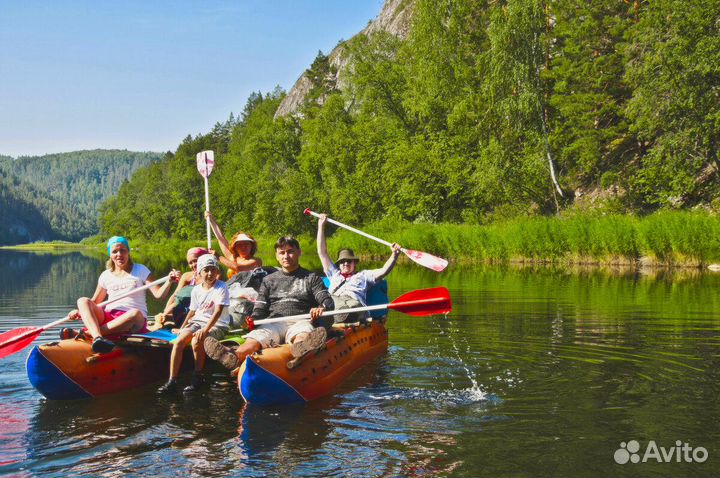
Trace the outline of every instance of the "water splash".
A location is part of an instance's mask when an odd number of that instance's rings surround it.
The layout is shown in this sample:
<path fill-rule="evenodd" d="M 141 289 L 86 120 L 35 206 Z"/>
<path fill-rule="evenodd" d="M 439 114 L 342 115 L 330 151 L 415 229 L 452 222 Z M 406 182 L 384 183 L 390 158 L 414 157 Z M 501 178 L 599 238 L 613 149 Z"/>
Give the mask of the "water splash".
<path fill-rule="evenodd" d="M 483 400 L 487 394 L 481 387 L 474 372 L 470 369 L 468 365 L 463 359 L 457 342 L 454 338 L 455 334 L 449 333 L 447 335 L 450 341 L 453 351 L 458 362 L 465 373 L 465 374 L 471 383 L 471 387 L 465 390 L 461 390 L 458 392 L 468 392 L 471 397 L 476 397 L 476 401 Z"/>

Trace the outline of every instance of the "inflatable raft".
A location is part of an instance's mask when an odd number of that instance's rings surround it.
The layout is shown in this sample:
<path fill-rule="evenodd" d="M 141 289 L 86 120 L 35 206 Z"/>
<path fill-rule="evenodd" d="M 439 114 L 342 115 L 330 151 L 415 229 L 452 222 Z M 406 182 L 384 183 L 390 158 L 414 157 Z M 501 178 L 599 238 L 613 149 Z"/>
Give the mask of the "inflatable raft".
<path fill-rule="evenodd" d="M 175 335 L 162 329 L 153 332 L 120 337 L 114 350 L 108 354 L 96 354 L 92 352 L 90 339 L 69 339 L 34 347 L 27 358 L 26 367 L 30 382 L 42 395 L 53 400 L 69 400 L 95 397 L 131 389 L 167 378 L 170 352 Z M 366 324 L 342 329 L 342 336 L 333 338 L 321 349 L 310 354 L 291 368 L 287 367 L 292 358 L 289 345 L 266 349 L 245 359 L 238 378 L 240 392 L 247 402 L 263 405 L 304 402 L 328 394 L 348 376 L 374 358 L 385 353 L 388 346 L 388 336 L 383 311 L 373 311 L 373 320 Z M 382 304 L 387 302 L 387 284 L 383 280 L 369 291 L 368 304 Z M 183 370 L 193 367 L 192 348 L 186 347 Z M 244 341 L 239 330 L 224 341 L 238 345 Z"/>
<path fill-rule="evenodd" d="M 269 348 L 247 357 L 241 366 L 238 376 L 238 386 L 241 394 L 247 402 L 263 406 L 306 402 L 328 394 L 354 372 L 373 359 L 386 353 L 388 346 L 388 333 L 385 327 L 386 310 L 371 311 L 372 322 L 340 329 L 342 336 L 331 338 L 323 348 L 305 357 L 290 369 L 287 363 L 293 360 L 290 345 Z M 388 303 L 387 282 L 383 279 L 370 289 L 367 297 L 368 305 Z M 327 278 L 323 278 L 327 287 Z"/>
<path fill-rule="evenodd" d="M 263 406 L 306 402 L 327 395 L 351 374 L 375 358 L 386 353 L 388 346 L 388 333 L 384 325 L 385 321 L 381 319 L 366 324 L 344 328 L 342 336 L 330 339 L 323 348 L 312 353 L 292 368 L 288 364 L 293 358 L 288 344 L 266 349 L 247 357 L 241 366 L 238 376 L 238 386 L 241 394 L 247 402 Z"/>
<path fill-rule="evenodd" d="M 34 347 L 28 356 L 26 363 L 27 374 L 31 383 L 42 395 L 53 400 L 65 400 L 89 398 L 131 389 L 167 378 L 170 349 L 175 335 L 165 329 L 149 333 L 122 337 L 113 351 L 107 354 L 96 354 L 92 352 L 90 339 L 68 339 Z M 193 362 L 191 356 L 182 363 L 191 366 Z"/>

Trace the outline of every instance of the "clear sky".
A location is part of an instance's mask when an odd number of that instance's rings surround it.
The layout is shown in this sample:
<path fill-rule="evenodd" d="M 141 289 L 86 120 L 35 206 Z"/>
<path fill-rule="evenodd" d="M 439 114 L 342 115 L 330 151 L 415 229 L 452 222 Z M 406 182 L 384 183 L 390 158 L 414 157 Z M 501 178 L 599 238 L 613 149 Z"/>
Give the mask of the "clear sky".
<path fill-rule="evenodd" d="M 217 121 L 225 121 L 231 112 L 240 113 L 251 91 L 270 92 L 277 84 L 287 91 L 320 50 L 327 54 L 340 40 L 352 37 L 381 11 L 383 0 L 141 0 L 121 1 L 87 0 L 0 0 L 0 153 L 14 157 L 99 148 L 145 151 L 174 151 L 185 136 L 208 132 Z"/>

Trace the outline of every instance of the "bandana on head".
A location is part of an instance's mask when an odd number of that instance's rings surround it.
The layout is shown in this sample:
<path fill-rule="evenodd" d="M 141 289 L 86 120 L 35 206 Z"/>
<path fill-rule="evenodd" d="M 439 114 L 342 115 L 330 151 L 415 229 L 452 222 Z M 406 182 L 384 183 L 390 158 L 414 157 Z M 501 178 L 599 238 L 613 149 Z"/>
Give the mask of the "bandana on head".
<path fill-rule="evenodd" d="M 111 250 L 114 245 L 120 243 L 120 244 L 124 244 L 128 249 L 129 251 L 129 244 L 126 238 L 122 236 L 113 236 L 108 240 L 107 247 L 108 255 L 111 255 Z"/>
<path fill-rule="evenodd" d="M 187 252 L 187 255 L 193 255 L 199 258 L 201 256 L 209 253 L 210 252 L 206 249 L 201 247 L 192 247 L 194 248 L 190 248 Z"/>
<path fill-rule="evenodd" d="M 219 270 L 219 265 L 217 260 L 214 255 L 210 254 L 205 254 L 198 259 L 197 267 L 198 271 L 202 271 L 204 269 L 208 267 L 213 267 Z"/>

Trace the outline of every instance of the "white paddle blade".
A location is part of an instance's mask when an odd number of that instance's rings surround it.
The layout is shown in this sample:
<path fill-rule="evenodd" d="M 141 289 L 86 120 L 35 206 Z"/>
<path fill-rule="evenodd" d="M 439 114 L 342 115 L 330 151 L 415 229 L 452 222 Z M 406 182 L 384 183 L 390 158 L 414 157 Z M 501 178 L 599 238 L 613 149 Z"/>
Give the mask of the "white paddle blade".
<path fill-rule="evenodd" d="M 406 256 L 415 262 L 425 267 L 433 270 L 437 272 L 441 272 L 448 266 L 448 261 L 442 258 L 420 251 L 406 249 L 402 249 Z"/>
<path fill-rule="evenodd" d="M 197 164 L 197 168 L 200 175 L 206 178 L 210 176 L 214 166 L 214 153 L 211 149 L 207 151 L 202 151 L 196 155 Z"/>

